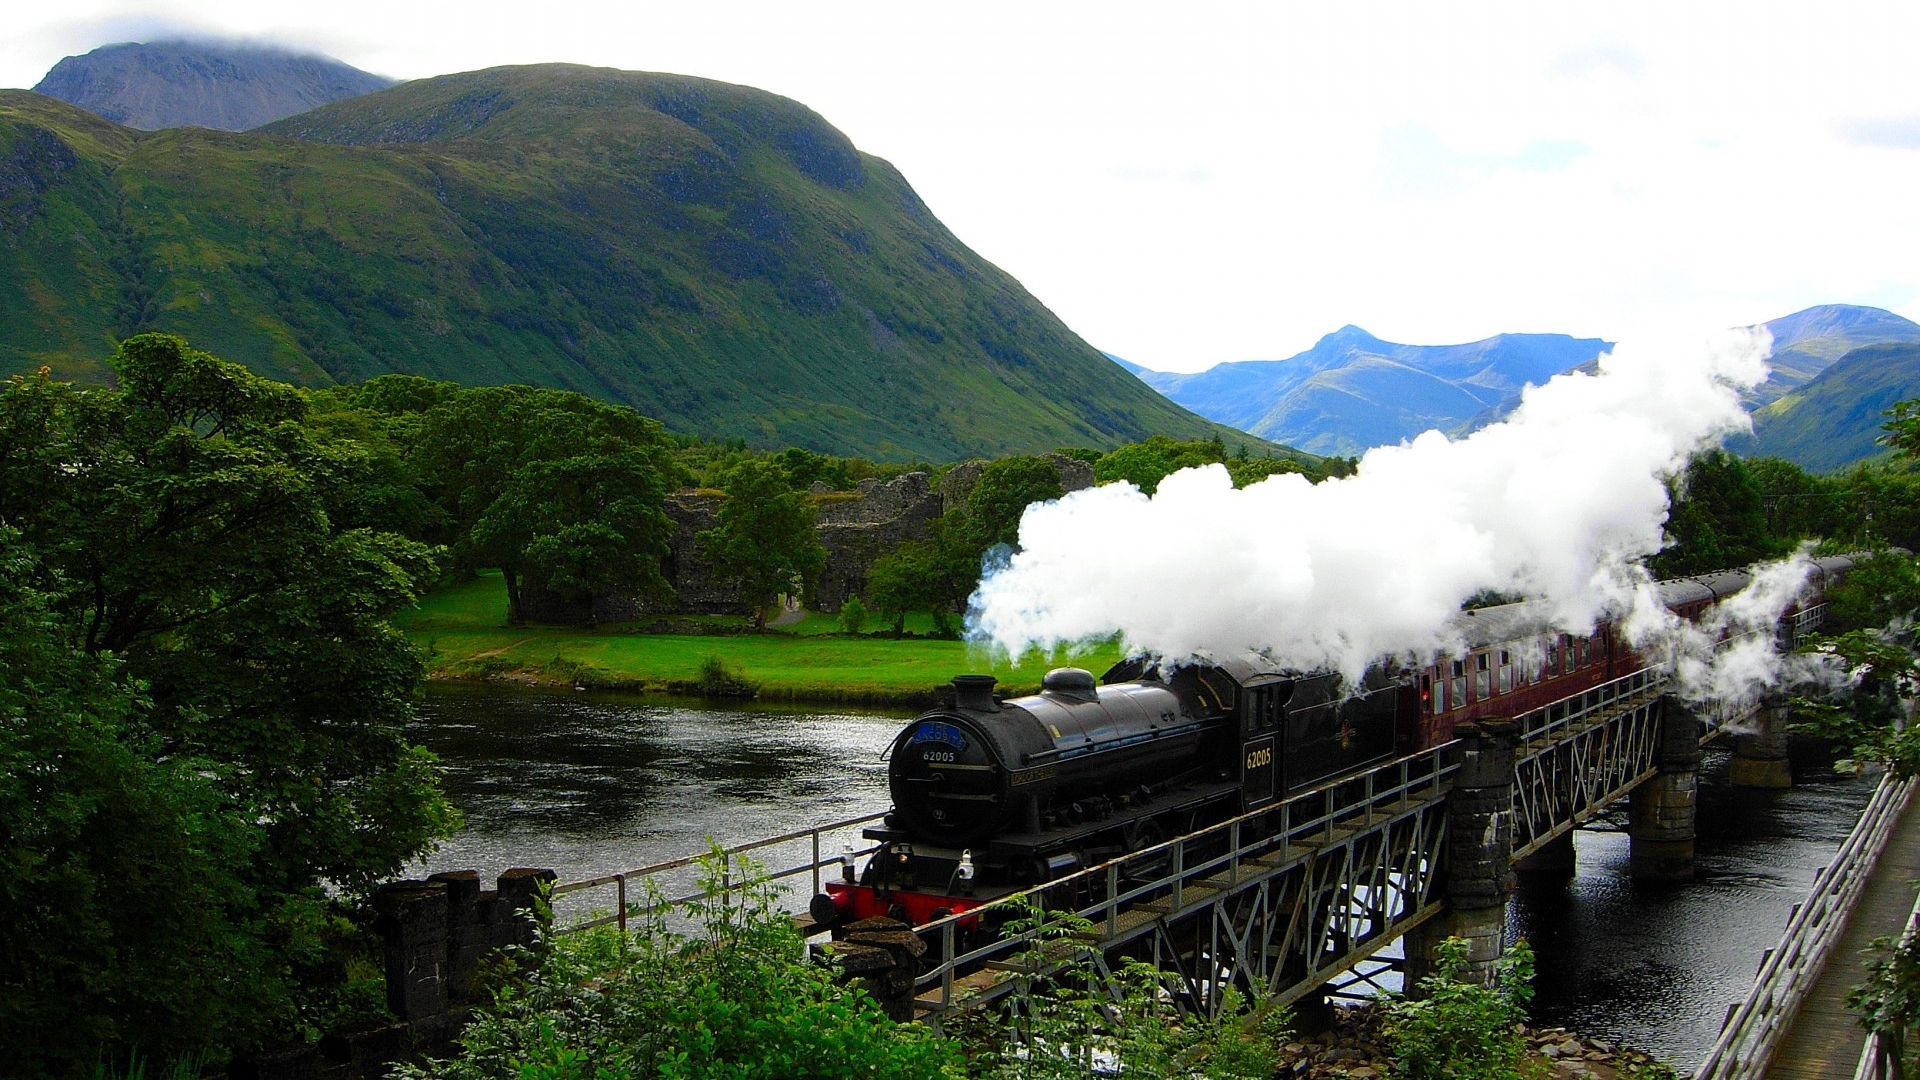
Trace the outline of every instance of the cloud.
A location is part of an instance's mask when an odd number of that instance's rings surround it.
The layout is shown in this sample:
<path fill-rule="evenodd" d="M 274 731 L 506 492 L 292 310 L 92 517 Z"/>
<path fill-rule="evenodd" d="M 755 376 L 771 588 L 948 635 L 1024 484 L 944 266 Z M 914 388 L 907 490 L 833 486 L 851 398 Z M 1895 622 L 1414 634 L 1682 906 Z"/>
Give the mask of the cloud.
<path fill-rule="evenodd" d="M 1637 78 L 1645 73 L 1647 65 L 1644 55 L 1632 45 L 1622 40 L 1613 39 L 1586 42 L 1563 49 L 1554 58 L 1553 69 L 1566 76 L 1580 77 L 1600 72 L 1615 72 Z"/>
<path fill-rule="evenodd" d="M 1857 120 L 1841 124 L 1839 129 L 1841 136 L 1855 145 L 1888 149 L 1905 150 L 1920 149 L 1920 114 Z"/>

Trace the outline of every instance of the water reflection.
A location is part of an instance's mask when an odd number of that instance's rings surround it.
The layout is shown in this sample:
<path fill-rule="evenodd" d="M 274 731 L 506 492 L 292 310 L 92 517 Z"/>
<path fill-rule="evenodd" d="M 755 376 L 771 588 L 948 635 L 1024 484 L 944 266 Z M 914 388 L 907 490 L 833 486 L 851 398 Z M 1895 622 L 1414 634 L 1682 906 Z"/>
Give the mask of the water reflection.
<path fill-rule="evenodd" d="M 701 704 L 588 693 L 505 692 L 494 687 L 433 687 L 413 736 L 441 757 L 450 796 L 467 815 L 468 827 L 415 868 L 416 873 L 476 867 L 488 875 L 510 866 L 551 866 L 565 881 L 628 869 L 702 849 L 709 836 L 727 845 L 887 807 L 884 753 L 907 714 L 770 708 L 708 709 Z"/>
<path fill-rule="evenodd" d="M 1701 770 L 1698 805 L 1695 882 L 1682 885 L 1635 884 L 1629 875 L 1624 806 L 1606 823 L 1577 835 L 1578 874 L 1570 880 L 1524 876 L 1510 912 L 1510 932 L 1527 937 L 1539 959 L 1535 1019 L 1638 1046 L 1690 1071 L 1702 1060 L 1720 1031 L 1728 1007 L 1745 997 L 1765 951 L 1776 944 L 1794 905 L 1804 901 L 1815 877 L 1835 851 L 1870 795 L 1873 781 L 1834 775 L 1826 758 L 1810 748 L 1801 748 L 1794 762 L 1797 787 L 1777 792 L 1734 789 L 1726 782 L 1727 754 L 1710 752 Z"/>

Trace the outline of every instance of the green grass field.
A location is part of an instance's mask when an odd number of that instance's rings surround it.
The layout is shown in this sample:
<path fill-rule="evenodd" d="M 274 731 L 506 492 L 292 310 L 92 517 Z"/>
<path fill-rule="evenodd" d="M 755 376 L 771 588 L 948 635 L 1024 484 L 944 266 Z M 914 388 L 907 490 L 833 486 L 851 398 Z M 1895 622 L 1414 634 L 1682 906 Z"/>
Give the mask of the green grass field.
<path fill-rule="evenodd" d="M 761 633 L 654 634 L 619 625 L 584 628 L 506 625 L 504 585 L 496 572 L 434 591 L 398 623 L 427 652 L 430 671 L 435 678 L 468 679 L 494 678 L 653 692 L 686 693 L 694 691 L 711 657 L 758 686 L 761 697 L 773 700 L 915 704 L 929 700 L 958 673 L 991 673 L 1000 679 L 1003 694 L 1033 693 L 1047 668 L 1069 664 L 1101 673 L 1120 657 L 1113 644 L 1051 657 L 1029 654 L 1018 667 L 958 641 L 840 634 L 834 617 L 810 613 L 801 623 Z M 709 617 L 684 620 L 729 629 L 746 625 L 743 618 Z M 908 630 L 924 632 L 932 627 L 929 615 L 908 619 Z"/>

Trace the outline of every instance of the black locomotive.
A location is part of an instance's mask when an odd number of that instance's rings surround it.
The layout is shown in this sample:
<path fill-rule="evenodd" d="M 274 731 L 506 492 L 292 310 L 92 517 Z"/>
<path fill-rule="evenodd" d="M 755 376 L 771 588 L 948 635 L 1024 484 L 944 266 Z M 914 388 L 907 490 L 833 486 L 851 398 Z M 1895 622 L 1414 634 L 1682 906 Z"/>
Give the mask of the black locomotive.
<path fill-rule="evenodd" d="M 1330 673 L 1299 676 L 1237 663 L 1163 669 L 1140 660 L 1111 668 L 1101 686 L 1087 670 L 1061 667 L 1046 674 L 1040 694 L 1005 701 L 992 694 L 992 676 L 956 676 L 952 704 L 914 719 L 896 738 L 890 750 L 889 779 L 894 809 L 867 837 L 881 843 L 861 880 L 833 883 L 813 904 L 815 920 L 824 923 L 886 914 L 915 924 L 971 907 L 986 898 L 1062 875 L 1238 815 L 1286 794 L 1394 756 L 1413 735 L 1414 683 L 1381 674 L 1352 694 Z"/>

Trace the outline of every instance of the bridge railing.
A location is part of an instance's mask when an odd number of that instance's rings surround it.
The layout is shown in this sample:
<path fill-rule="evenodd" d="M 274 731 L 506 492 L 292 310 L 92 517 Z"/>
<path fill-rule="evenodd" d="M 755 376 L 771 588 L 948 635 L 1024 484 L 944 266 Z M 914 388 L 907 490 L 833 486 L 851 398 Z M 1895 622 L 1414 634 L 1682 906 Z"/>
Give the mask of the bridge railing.
<path fill-rule="evenodd" d="M 1885 843 L 1912 795 L 1914 780 L 1897 781 L 1889 774 L 1882 778 L 1861 817 L 1831 861 L 1816 878 L 1808 900 L 1796 908 L 1778 945 L 1765 955 L 1748 998 L 1735 1007 L 1711 1052 L 1696 1074 L 1696 1080 L 1757 1080 L 1764 1076 L 1777 1048 L 1827 961 Z"/>
<path fill-rule="evenodd" d="M 743 859 L 749 859 L 760 869 L 756 877 L 768 880 L 778 888 L 808 879 L 810 896 L 820 893 L 825 875 L 839 873 L 847 857 L 868 857 L 879 846 L 862 839 L 859 830 L 885 817 L 882 811 L 752 841 L 716 851 L 666 860 L 638 868 L 560 884 L 552 890 L 557 915 L 572 917 L 555 932 L 565 934 L 612 924 L 626 930 L 629 918 L 682 907 L 717 894 L 695 883 L 706 860 L 714 861 L 723 877 L 718 893 L 729 893 L 748 884 L 746 878 L 730 879 Z"/>
<path fill-rule="evenodd" d="M 1905 1031 L 1889 1032 L 1874 1031 L 1869 1033 L 1855 1072 L 1855 1080 L 1904 1080 L 1903 1064 L 1905 1048 Z M 1910 949 L 1916 937 L 1920 935 L 1920 899 L 1917 899 L 1899 941 L 1899 949 Z"/>
<path fill-rule="evenodd" d="M 1014 919 L 1035 908 L 1073 914 L 1088 921 L 1095 935 L 1112 941 L 1135 922 L 1126 917 L 1150 900 L 1169 918 L 1191 905 L 1283 868 L 1334 840 L 1337 830 L 1365 830 L 1418 803 L 1441 798 L 1458 766 L 1454 743 L 1412 755 L 1363 774 L 1328 783 L 1206 829 L 1180 836 L 915 928 L 924 936 L 939 942 L 938 955 L 929 955 L 915 986 L 916 995 L 927 1010 L 939 1014 L 961 1003 L 960 994 L 989 989 L 978 985 L 956 990 L 961 974 L 1012 966 L 1009 962 L 1045 948 L 1046 928 L 1036 927 L 983 941 L 969 930 L 985 916 Z"/>

